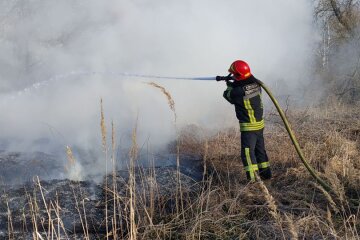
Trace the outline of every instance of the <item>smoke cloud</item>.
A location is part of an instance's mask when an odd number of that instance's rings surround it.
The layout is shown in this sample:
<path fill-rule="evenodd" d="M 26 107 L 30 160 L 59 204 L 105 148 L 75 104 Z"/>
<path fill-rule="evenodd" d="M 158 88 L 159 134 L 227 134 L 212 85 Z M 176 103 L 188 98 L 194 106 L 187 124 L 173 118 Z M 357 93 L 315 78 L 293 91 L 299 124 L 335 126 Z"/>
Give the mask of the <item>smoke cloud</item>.
<path fill-rule="evenodd" d="M 75 71 L 104 72 L 113 71 L 168 76 L 206 76 L 225 75 L 232 60 L 243 59 L 249 63 L 255 76 L 272 86 L 284 82 L 293 90 L 302 84 L 310 68 L 307 63 L 313 46 L 312 6 L 306 0 L 246 1 L 184 0 L 180 1 L 116 0 L 103 1 L 87 0 L 76 1 L 66 0 L 61 1 L 51 0 L 14 1 L 4 0 L 0 4 L 0 82 L 0 137 L 10 151 L 65 151 L 57 146 L 77 146 L 95 151 L 101 151 L 100 117 L 100 98 L 103 99 L 106 122 L 109 129 L 111 120 L 115 124 L 117 138 L 122 140 L 118 144 L 127 145 L 137 121 L 139 145 L 148 141 L 155 146 L 164 146 L 175 137 L 174 119 L 164 96 L 156 89 L 143 83 L 149 81 L 155 81 L 169 91 L 175 101 L 179 128 L 188 124 L 195 124 L 208 128 L 215 129 L 237 124 L 233 108 L 221 97 L 225 86 L 221 83 L 205 81 L 162 80 L 129 78 L 107 74 L 87 75 L 75 74 L 57 79 L 53 77 Z M 38 87 L 31 85 L 53 79 Z"/>

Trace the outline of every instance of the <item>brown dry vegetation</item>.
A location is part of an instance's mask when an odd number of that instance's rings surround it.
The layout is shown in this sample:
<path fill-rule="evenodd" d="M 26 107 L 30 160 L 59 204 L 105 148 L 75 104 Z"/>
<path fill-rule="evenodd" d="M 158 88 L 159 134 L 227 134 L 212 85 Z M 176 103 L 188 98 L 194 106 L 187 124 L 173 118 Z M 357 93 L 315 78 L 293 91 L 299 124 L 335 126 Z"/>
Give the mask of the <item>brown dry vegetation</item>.
<path fill-rule="evenodd" d="M 134 235 L 139 239 L 359 239 L 360 223 L 359 218 L 360 174 L 360 109 L 340 104 L 333 104 L 329 108 L 309 108 L 304 110 L 290 111 L 286 113 L 307 159 L 325 181 L 331 184 L 336 193 L 329 194 L 316 184 L 299 159 L 277 114 L 273 112 L 266 116 L 267 124 L 265 135 L 268 153 L 270 157 L 274 175 L 272 180 L 265 182 L 247 183 L 240 159 L 240 134 L 238 128 L 230 128 L 209 136 L 209 131 L 196 126 L 188 126 L 181 131 L 176 143 L 181 154 L 201 155 L 204 163 L 204 174 L 203 181 L 195 193 L 181 187 L 181 183 L 177 184 L 178 191 L 182 192 L 180 199 L 177 193 L 173 198 L 177 207 L 164 212 L 169 200 L 160 199 L 155 192 L 147 196 L 138 196 L 137 201 L 129 205 L 129 201 L 118 201 L 125 211 L 121 214 L 130 216 L 125 222 L 135 222 L 136 229 L 129 229 L 130 233 L 123 229 L 112 229 L 112 232 L 122 233 L 124 238 L 134 239 Z M 130 206 L 135 208 L 136 216 L 131 216 L 126 210 Z M 147 184 L 156 186 L 156 182 L 143 182 Z M 177 176 L 174 181 L 182 181 Z M 120 196 L 123 200 L 127 196 Z M 176 154 L 177 148 L 173 148 Z"/>
<path fill-rule="evenodd" d="M 174 153 L 198 155 L 204 160 L 204 179 L 196 188 L 186 189 L 181 183 L 181 178 L 176 174 L 172 180 L 177 181 L 175 195 L 165 196 L 159 194 L 155 175 L 155 171 L 148 176 L 141 175 L 141 171 L 135 171 L 133 164 L 137 157 L 136 128 L 133 133 L 133 146 L 130 153 L 130 178 L 120 186 L 113 183 L 117 177 L 114 163 L 112 175 L 103 187 L 106 202 L 100 203 L 104 208 L 106 219 L 100 227 L 104 228 L 106 222 L 106 232 L 96 234 L 100 238 L 115 239 L 359 239 L 360 223 L 359 219 L 360 173 L 360 112 L 358 108 L 333 103 L 332 107 L 290 111 L 286 113 L 307 159 L 327 182 L 335 189 L 336 194 L 329 194 L 317 185 L 301 163 L 277 114 L 273 112 L 266 115 L 266 123 L 265 138 L 274 176 L 272 180 L 264 182 L 247 183 L 240 159 L 240 133 L 237 127 L 224 130 L 209 136 L 209 130 L 194 126 L 185 127 L 179 134 Z M 37 207 L 31 212 L 35 239 L 74 239 L 71 235 L 64 234 L 60 212 L 61 207 L 53 200 L 44 198 L 42 192 L 39 200 L 30 198 L 29 205 L 41 205 L 46 214 L 41 217 L 41 222 L 49 223 L 47 228 L 37 223 L 41 209 Z M 88 221 L 83 199 L 75 198 L 82 222 L 83 231 L 79 233 L 85 239 L 92 239 L 89 229 L 94 228 Z M 9 210 L 9 239 L 12 239 L 12 214 Z M 141 185 L 147 191 L 142 192 L 136 187 Z M 53 217 L 51 205 L 57 214 Z M 41 182 L 35 182 L 41 190 Z M 46 229 L 47 234 L 43 234 L 41 229 Z M 107 138 L 105 130 L 102 138 Z M 115 138 L 113 129 L 111 139 Z"/>
<path fill-rule="evenodd" d="M 360 224 L 359 215 L 360 180 L 360 110 L 355 107 L 350 107 L 340 104 L 334 104 L 330 107 L 308 109 L 301 111 L 288 111 L 287 115 L 303 150 L 306 157 L 314 168 L 319 171 L 321 177 L 330 183 L 336 194 L 329 194 L 316 184 L 310 175 L 303 166 L 277 114 L 273 113 L 268 114 L 265 138 L 274 176 L 271 181 L 247 185 L 240 159 L 240 134 L 237 128 L 224 130 L 211 137 L 205 137 L 206 130 L 189 131 L 185 130 L 181 138 L 181 152 L 185 152 L 201 154 L 206 157 L 206 164 L 214 180 L 211 193 L 211 211 L 207 217 L 208 226 L 216 227 L 221 229 L 231 226 L 216 238 L 231 239 L 233 235 L 253 239 L 292 239 L 296 238 L 309 239 L 359 239 Z"/>

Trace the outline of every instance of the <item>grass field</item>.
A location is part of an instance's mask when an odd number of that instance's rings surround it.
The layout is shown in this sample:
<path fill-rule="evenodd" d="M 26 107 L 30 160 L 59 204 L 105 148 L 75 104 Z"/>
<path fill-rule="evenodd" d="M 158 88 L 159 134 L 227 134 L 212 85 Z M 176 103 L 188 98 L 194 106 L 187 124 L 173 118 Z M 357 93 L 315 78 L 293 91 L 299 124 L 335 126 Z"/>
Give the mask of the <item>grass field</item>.
<path fill-rule="evenodd" d="M 123 185 L 118 184 L 113 151 L 116 144 L 113 126 L 110 131 L 106 130 L 104 115 L 101 109 L 101 129 L 103 136 L 104 157 L 113 163 L 106 167 L 109 174 L 102 186 L 104 197 L 100 204 L 104 213 L 100 226 L 91 226 L 86 209 L 86 201 L 74 195 L 82 228 L 73 235 L 62 223 L 61 207 L 56 199 L 61 198 L 61 191 L 55 200 L 44 197 L 41 181 L 35 181 L 38 193 L 37 197 L 29 193 L 28 202 L 24 208 L 24 213 L 31 216 L 32 231 L 31 235 L 33 239 L 92 239 L 96 238 L 107 239 L 360 239 L 360 221 L 360 116 L 359 108 L 338 104 L 332 104 L 323 108 L 309 108 L 295 111 L 287 110 L 286 114 L 297 137 L 307 159 L 325 181 L 334 189 L 336 193 L 328 193 L 314 181 L 302 164 L 276 112 L 271 112 L 266 115 L 265 141 L 273 173 L 273 179 L 263 182 L 248 183 L 240 160 L 240 133 L 237 127 L 222 130 L 214 134 L 210 130 L 193 125 L 178 129 L 178 139 L 169 145 L 169 151 L 174 153 L 200 156 L 203 161 L 203 181 L 195 183 L 195 187 L 190 189 L 182 181 L 179 169 L 172 180 L 176 182 L 173 194 L 165 196 L 159 193 L 154 170 L 146 178 L 136 170 L 137 147 L 135 127 L 132 138 L 133 146 L 129 154 L 129 177 Z M 14 217 L 10 208 L 7 216 L 8 232 L 7 239 L 18 239 L 13 227 Z M 111 143 L 106 142 L 108 132 L 111 132 Z M 102 229 L 95 235 L 88 229 Z"/>

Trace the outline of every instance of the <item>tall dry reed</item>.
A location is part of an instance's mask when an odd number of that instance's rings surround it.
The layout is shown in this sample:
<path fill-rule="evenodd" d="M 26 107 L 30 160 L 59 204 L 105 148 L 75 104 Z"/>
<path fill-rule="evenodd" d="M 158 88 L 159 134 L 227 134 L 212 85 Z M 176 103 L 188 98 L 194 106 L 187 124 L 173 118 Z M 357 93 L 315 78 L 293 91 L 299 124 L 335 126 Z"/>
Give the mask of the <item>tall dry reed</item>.
<path fill-rule="evenodd" d="M 169 106 L 174 115 L 174 123 L 176 134 L 176 162 L 177 168 L 176 177 L 177 181 L 176 196 L 176 211 L 178 216 L 182 215 L 183 214 L 179 214 L 184 212 L 184 206 L 182 186 L 181 180 L 180 163 L 180 148 L 179 137 L 179 133 L 177 125 L 177 116 L 175 108 L 175 102 L 172 97 L 169 91 L 168 91 L 162 86 L 154 82 L 150 82 L 149 85 L 154 87 L 160 89 L 162 93 L 166 96 L 168 103 Z"/>
<path fill-rule="evenodd" d="M 108 154 L 107 143 L 106 138 L 107 140 L 107 134 L 105 120 L 103 106 L 103 101 L 104 100 L 100 99 L 100 114 L 101 112 L 100 121 L 100 126 L 101 130 L 102 142 L 103 151 L 105 155 L 105 190 L 104 188 L 105 194 L 105 220 L 106 230 L 107 234 L 109 232 L 108 221 L 108 180 L 107 176 L 108 172 Z M 106 239 L 108 240 L 109 239 L 108 235 L 106 235 Z"/>

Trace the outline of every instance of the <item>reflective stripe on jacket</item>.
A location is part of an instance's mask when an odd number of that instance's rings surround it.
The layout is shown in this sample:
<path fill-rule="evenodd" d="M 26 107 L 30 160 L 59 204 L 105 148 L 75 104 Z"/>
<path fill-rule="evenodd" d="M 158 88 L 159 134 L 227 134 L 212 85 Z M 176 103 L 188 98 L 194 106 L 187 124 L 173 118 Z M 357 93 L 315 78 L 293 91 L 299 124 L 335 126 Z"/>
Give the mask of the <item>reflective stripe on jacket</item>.
<path fill-rule="evenodd" d="M 263 106 L 261 96 L 261 89 L 260 85 L 255 82 L 256 78 L 252 76 L 247 79 L 240 81 L 236 81 L 232 83 L 228 83 L 228 88 L 225 90 L 223 95 L 226 100 L 235 105 L 235 112 L 240 124 L 240 131 L 254 131 L 259 130 L 264 128 L 263 110 Z"/>

